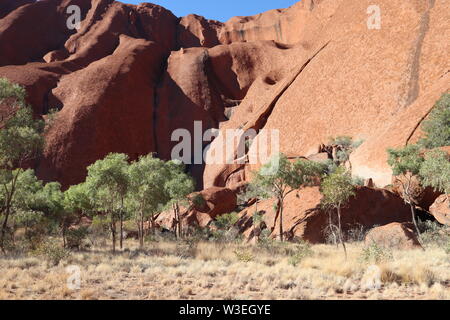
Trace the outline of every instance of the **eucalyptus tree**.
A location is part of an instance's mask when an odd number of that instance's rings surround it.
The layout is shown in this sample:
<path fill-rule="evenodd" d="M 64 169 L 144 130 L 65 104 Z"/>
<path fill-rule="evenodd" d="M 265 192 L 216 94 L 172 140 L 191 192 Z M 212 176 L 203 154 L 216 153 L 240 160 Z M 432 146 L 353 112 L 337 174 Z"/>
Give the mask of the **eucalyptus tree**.
<path fill-rule="evenodd" d="M 125 198 L 128 192 L 130 184 L 130 180 L 128 172 L 129 163 L 128 162 L 128 156 L 124 154 L 111 153 L 101 160 L 99 160 L 87 168 L 88 172 L 86 180 L 86 186 L 88 194 L 91 199 L 94 210 L 106 213 L 112 237 L 112 251 L 116 252 L 116 243 L 117 231 L 116 229 L 117 219 L 119 219 L 120 225 L 120 248 L 123 248 L 123 228 L 124 206 Z"/>
<path fill-rule="evenodd" d="M 263 166 L 259 171 L 255 173 L 251 184 L 253 188 L 261 190 L 264 197 L 274 197 L 277 201 L 276 206 L 277 212 L 276 217 L 279 217 L 279 233 L 280 241 L 283 241 L 283 217 L 284 201 L 289 194 L 303 187 L 313 184 L 316 178 L 318 179 L 325 170 L 325 165 L 320 163 L 302 159 L 292 162 L 282 153 L 273 157 L 270 162 Z"/>
<path fill-rule="evenodd" d="M 170 161 L 166 163 L 167 175 L 167 179 L 164 188 L 168 195 L 169 200 L 169 204 L 171 204 L 174 215 L 176 225 L 175 232 L 178 238 L 182 238 L 183 235 L 182 224 L 180 213 L 180 202 L 189 202 L 188 195 L 194 191 L 194 182 L 192 178 L 184 172 L 184 165 L 177 161 Z"/>
<path fill-rule="evenodd" d="M 12 83 L 5 79 L 0 79 L 0 104 L 7 105 L 11 112 L 7 115 L 2 115 L 0 134 L 0 197 L 2 200 L 0 207 L 3 220 L 0 227 L 0 247 L 4 253 L 4 241 L 7 230 L 8 223 L 14 203 L 14 199 L 17 192 L 17 184 L 19 176 L 25 171 L 25 167 L 31 164 L 34 159 L 41 153 L 44 141 L 42 134 L 44 127 L 44 122 L 39 120 L 35 120 L 33 116 L 33 112 L 30 107 L 26 105 L 25 98 L 25 90 L 21 87 Z"/>
<path fill-rule="evenodd" d="M 347 259 L 347 251 L 343 235 L 341 217 L 341 209 L 355 193 L 354 190 L 353 180 L 350 172 L 349 172 L 342 166 L 337 168 L 334 172 L 324 177 L 321 183 L 321 191 L 323 195 L 322 206 L 328 209 L 336 210 L 338 225 L 338 235 L 339 241 L 343 247 L 346 259 Z"/>
<path fill-rule="evenodd" d="M 388 163 L 391 167 L 394 175 L 402 187 L 403 199 L 410 207 L 412 220 L 420 240 L 420 232 L 417 224 L 415 204 L 415 195 L 413 182 L 415 177 L 417 178 L 424 160 L 420 153 L 422 149 L 417 145 L 409 145 L 405 147 L 397 149 L 388 149 Z"/>

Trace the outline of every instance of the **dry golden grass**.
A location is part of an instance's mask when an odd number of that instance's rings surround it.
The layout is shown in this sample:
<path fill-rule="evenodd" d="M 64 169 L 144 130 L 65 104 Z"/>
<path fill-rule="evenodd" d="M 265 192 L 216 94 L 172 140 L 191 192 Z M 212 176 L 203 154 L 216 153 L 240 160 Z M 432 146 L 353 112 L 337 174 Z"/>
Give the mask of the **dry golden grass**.
<path fill-rule="evenodd" d="M 51 266 L 37 257 L 0 257 L 0 299 L 211 299 L 450 299 L 450 256 L 441 248 L 430 248 L 426 250 L 393 251 L 390 259 L 382 261 L 375 268 L 369 262 L 361 260 L 363 244 L 348 244 L 349 257 L 346 261 L 342 249 L 329 245 L 312 245 L 312 254 L 304 258 L 294 266 L 287 254 L 249 245 L 201 242 L 194 246 L 172 242 L 154 243 L 147 244 L 146 250 L 139 252 L 135 241 L 127 240 L 126 250 L 113 255 L 108 248 L 93 248 L 89 251 L 72 253 L 71 257 L 56 266 Z M 70 265 L 80 266 L 81 274 L 81 286 L 79 290 L 70 290 L 67 285 L 68 274 L 65 268 Z"/>

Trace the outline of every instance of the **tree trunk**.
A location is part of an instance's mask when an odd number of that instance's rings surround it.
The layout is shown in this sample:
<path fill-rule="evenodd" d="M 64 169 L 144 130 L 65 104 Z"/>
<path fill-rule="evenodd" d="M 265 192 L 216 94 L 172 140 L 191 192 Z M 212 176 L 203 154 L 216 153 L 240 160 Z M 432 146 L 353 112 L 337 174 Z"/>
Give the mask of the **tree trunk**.
<path fill-rule="evenodd" d="M 121 206 L 119 218 L 120 220 L 120 248 L 122 251 L 123 247 L 123 216 L 124 200 L 122 196 L 121 201 Z"/>
<path fill-rule="evenodd" d="M 7 225 L 10 214 L 12 204 L 12 200 L 14 196 L 16 184 L 19 175 L 21 171 L 22 170 L 17 170 L 17 174 L 13 177 L 11 188 L 12 189 L 8 192 L 6 185 L 4 185 L 4 187 L 7 192 L 7 198 L 5 210 L 5 217 L 2 225 L 0 239 L 0 247 L 3 253 L 7 253 L 4 247 L 4 240 L 5 238 Z"/>
<path fill-rule="evenodd" d="M 119 217 L 120 221 L 120 237 L 119 235 L 120 248 L 122 251 L 123 247 L 123 217 L 122 210 Z"/>
<path fill-rule="evenodd" d="M 114 213 L 112 213 L 111 216 L 111 225 L 112 243 L 112 250 L 114 254 L 116 251 L 116 222 L 114 217 Z"/>
<path fill-rule="evenodd" d="M 179 223 L 178 216 L 176 208 L 176 204 L 174 202 L 172 205 L 172 208 L 174 216 L 175 223 L 174 230 L 173 229 L 171 230 L 175 233 L 175 237 L 178 238 L 179 238 Z"/>
<path fill-rule="evenodd" d="M 62 234 L 63 242 L 63 246 L 65 249 L 67 245 L 66 236 L 66 226 L 65 222 L 63 222 L 62 227 Z"/>
<path fill-rule="evenodd" d="M 339 238 L 344 250 L 345 256 L 346 261 L 347 259 L 347 251 L 343 237 L 341 222 L 341 209 L 339 204 L 337 208 L 338 218 L 338 222 L 339 234 Z"/>
<path fill-rule="evenodd" d="M 414 204 L 410 203 L 409 202 L 410 206 L 411 214 L 413 223 L 416 231 L 419 242 L 423 249 L 424 249 L 422 240 L 419 228 L 418 227 L 416 219 L 416 213 Z"/>
<path fill-rule="evenodd" d="M 144 243 L 144 216 L 142 211 L 141 210 L 140 216 L 140 220 L 138 224 L 139 224 L 138 228 L 139 238 L 139 245 L 141 250 L 143 249 Z"/>
<path fill-rule="evenodd" d="M 7 207 L 5 211 L 5 217 L 3 222 L 2 225 L 0 240 L 0 247 L 3 253 L 7 253 L 6 252 L 4 245 L 4 241 L 6 232 L 6 229 L 10 212 L 10 209 L 8 204 Z"/>
<path fill-rule="evenodd" d="M 182 223 L 180 214 L 180 210 L 178 202 L 177 201 L 175 205 L 176 209 L 178 225 L 178 229 L 179 235 L 178 235 L 180 239 L 183 237 L 182 228 Z"/>
<path fill-rule="evenodd" d="M 328 211 L 329 219 L 329 228 L 333 238 L 333 241 L 337 248 L 338 248 L 339 244 L 335 231 L 334 227 L 332 220 L 332 211 L 330 210 Z"/>
<path fill-rule="evenodd" d="M 153 213 L 152 212 L 151 219 L 151 227 L 153 235 L 156 236 L 155 223 L 155 218 Z"/>
<path fill-rule="evenodd" d="M 284 241 L 283 236 L 283 202 L 280 198 L 278 201 L 279 205 L 279 215 L 280 225 L 279 229 L 280 235 L 280 241 L 282 242 Z"/>
<path fill-rule="evenodd" d="M 255 206 L 255 211 L 253 217 L 253 225 L 252 232 L 254 237 L 256 237 L 256 223 L 255 218 L 258 213 L 258 199 L 256 199 Z M 257 239 L 255 240 L 260 240 L 258 239 Z"/>

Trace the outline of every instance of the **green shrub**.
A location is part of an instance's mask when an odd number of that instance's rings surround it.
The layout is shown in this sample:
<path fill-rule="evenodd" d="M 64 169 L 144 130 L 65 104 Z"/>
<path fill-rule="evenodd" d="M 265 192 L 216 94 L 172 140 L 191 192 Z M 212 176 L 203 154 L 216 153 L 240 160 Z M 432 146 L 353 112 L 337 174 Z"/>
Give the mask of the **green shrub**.
<path fill-rule="evenodd" d="M 423 221 L 425 222 L 420 221 L 418 225 L 421 233 L 422 240 L 424 245 L 429 246 L 436 246 L 442 248 L 446 248 L 450 242 L 450 235 L 444 226 L 432 221 Z"/>
<path fill-rule="evenodd" d="M 86 227 L 80 227 L 76 229 L 68 229 L 66 233 L 67 247 L 71 249 L 75 248 L 80 249 L 83 247 L 83 243 L 84 241 L 87 237 L 89 233 L 88 228 Z"/>
<path fill-rule="evenodd" d="M 26 92 L 24 88 L 17 84 L 11 83 L 8 79 L 2 78 L 0 78 L 0 102 L 1 102 L 5 99 L 13 99 L 21 106 L 25 105 L 25 100 Z"/>
<path fill-rule="evenodd" d="M 62 260 L 69 258 L 71 254 L 70 251 L 65 249 L 61 245 L 57 240 L 53 239 L 48 239 L 45 241 L 34 251 L 34 255 L 40 256 L 44 258 L 48 263 L 54 266 L 58 265 Z"/>
<path fill-rule="evenodd" d="M 361 177 L 357 176 L 353 176 L 352 179 L 352 184 L 355 186 L 364 186 L 365 184 L 365 179 Z"/>
<path fill-rule="evenodd" d="M 210 235 L 209 240 L 227 242 L 235 242 L 241 240 L 241 236 L 237 227 L 235 227 L 236 222 L 240 219 L 237 213 L 233 212 L 234 213 L 225 214 L 217 217 L 213 224 L 217 229 L 211 231 Z"/>
<path fill-rule="evenodd" d="M 221 216 L 216 217 L 214 224 L 218 229 L 223 230 L 228 230 L 239 220 L 239 216 L 236 212 L 232 212 L 232 213 L 220 215 Z"/>
<path fill-rule="evenodd" d="M 197 248 L 198 242 L 196 239 L 188 238 L 177 242 L 175 254 L 183 259 L 194 258 L 195 258 L 197 252 Z"/>
<path fill-rule="evenodd" d="M 445 93 L 436 103 L 429 116 L 427 120 L 424 121 L 421 127 L 424 133 L 425 133 L 425 137 L 420 140 L 419 143 L 422 146 L 429 149 L 434 148 L 450 145 L 450 93 Z"/>
<path fill-rule="evenodd" d="M 258 245 L 262 249 L 266 251 L 270 256 L 275 256 L 288 257 L 288 263 L 294 266 L 298 265 L 304 258 L 312 255 L 313 253 L 311 246 L 308 242 L 299 239 L 296 243 L 286 242 L 281 242 L 271 238 L 269 230 L 266 229 L 262 231 Z"/>
<path fill-rule="evenodd" d="M 388 261 L 393 259 L 393 255 L 391 250 L 382 246 L 381 246 L 374 242 L 372 242 L 372 243 L 364 248 L 361 254 L 360 259 L 363 263 L 368 263 L 377 264 L 381 262 Z"/>
<path fill-rule="evenodd" d="M 233 251 L 239 261 L 244 262 L 249 262 L 253 260 L 255 258 L 250 250 L 237 249 Z"/>
<path fill-rule="evenodd" d="M 314 254 L 309 243 L 305 242 L 299 242 L 301 243 L 294 244 L 294 245 L 291 252 L 290 251 L 290 256 L 288 260 L 288 263 L 294 266 L 294 267 L 298 265 L 303 259 Z"/>

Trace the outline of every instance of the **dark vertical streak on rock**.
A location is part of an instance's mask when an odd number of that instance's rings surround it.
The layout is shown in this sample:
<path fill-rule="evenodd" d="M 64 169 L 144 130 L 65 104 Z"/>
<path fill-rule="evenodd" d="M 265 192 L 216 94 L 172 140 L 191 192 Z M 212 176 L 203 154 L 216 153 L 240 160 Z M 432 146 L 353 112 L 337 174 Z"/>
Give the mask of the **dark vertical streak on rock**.
<path fill-rule="evenodd" d="M 425 38 L 429 29 L 430 17 L 430 12 L 434 5 L 436 0 L 429 0 L 428 4 L 428 8 L 424 11 L 421 17 L 419 24 L 419 29 L 418 34 L 414 42 L 410 51 L 410 55 L 406 72 L 406 83 L 404 83 L 405 87 L 399 102 L 399 106 L 398 110 L 409 106 L 416 100 L 419 95 L 420 89 L 419 81 L 420 75 L 420 60 L 423 46 Z"/>

